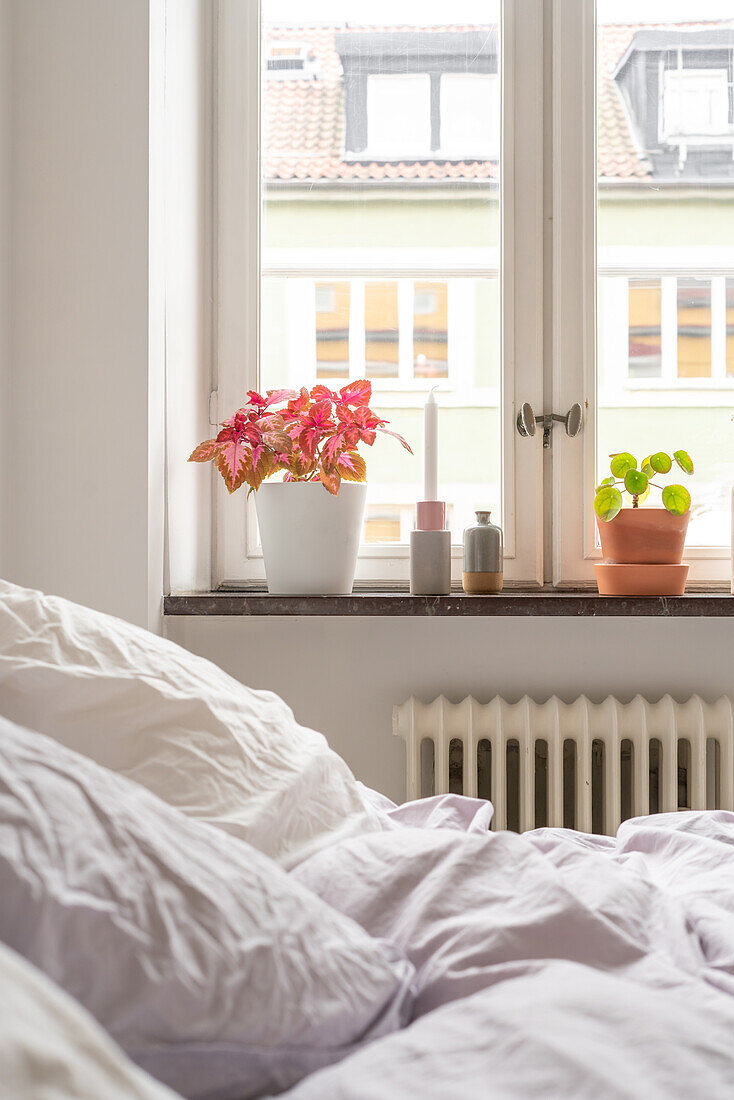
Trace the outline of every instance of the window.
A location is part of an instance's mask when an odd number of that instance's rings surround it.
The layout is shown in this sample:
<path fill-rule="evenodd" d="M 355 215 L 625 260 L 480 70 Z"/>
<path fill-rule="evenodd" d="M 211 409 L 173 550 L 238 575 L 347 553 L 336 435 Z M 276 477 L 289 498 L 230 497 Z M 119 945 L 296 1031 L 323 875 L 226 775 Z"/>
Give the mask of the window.
<path fill-rule="evenodd" d="M 498 152 L 498 112 L 496 108 L 497 80 L 496 76 L 481 74 L 448 73 L 441 76 L 440 87 L 440 142 L 442 155 L 452 158 L 484 158 L 496 156 Z"/>
<path fill-rule="evenodd" d="M 431 123 L 430 80 L 427 74 L 412 75 L 369 75 L 367 87 L 368 151 L 371 156 L 401 159 L 426 156 L 431 152 Z"/>
<path fill-rule="evenodd" d="M 666 71 L 664 77 L 663 136 L 666 141 L 707 136 L 721 136 L 730 131 L 729 120 L 729 95 L 727 70 L 674 69 Z"/>
<path fill-rule="evenodd" d="M 701 276 L 694 273 L 640 278 L 632 273 L 599 278 L 600 349 L 601 369 L 610 387 L 645 388 L 695 388 L 703 384 L 728 388 L 731 382 L 733 366 L 729 330 L 733 314 L 732 280 L 722 276 Z"/>
<path fill-rule="evenodd" d="M 265 67 L 265 77 L 271 79 L 301 79 L 315 74 L 317 69 L 315 57 L 311 50 L 303 44 L 284 41 L 278 41 L 269 46 L 266 54 Z"/>
<path fill-rule="evenodd" d="M 521 442 L 514 429 L 513 408 L 519 400 L 541 401 L 540 274 L 542 117 L 536 112 L 542 89 L 542 4 L 538 0 L 531 18 L 514 21 L 514 4 L 503 0 L 455 0 L 450 26 L 432 3 L 397 0 L 379 24 L 365 0 L 344 0 L 337 14 L 331 0 L 314 0 L 305 19 L 294 0 L 220 0 L 217 326 L 218 405 L 223 417 L 254 385 L 264 389 L 323 383 L 336 388 L 350 378 L 370 378 L 374 406 L 415 448 L 412 457 L 386 436 L 367 451 L 368 501 L 357 581 L 408 581 L 408 537 L 422 492 L 423 409 L 430 388 L 439 386 L 439 484 L 452 531 L 454 578 L 460 580 L 462 533 L 479 507 L 503 517 L 507 580 L 540 580 L 542 455 Z M 244 582 L 264 577 L 253 502 L 217 498 L 217 581 Z M 521 95 L 511 98 L 513 121 L 523 129 L 521 152 L 503 160 L 502 116 L 517 67 L 522 66 Z M 276 79 L 273 72 L 300 69 L 303 79 Z"/>
<path fill-rule="evenodd" d="M 455 0 L 449 26 L 438 3 L 394 0 L 389 13 L 362 0 L 313 0 L 306 21 L 296 0 L 220 0 L 217 227 L 217 389 L 221 415 L 239 405 L 246 390 L 370 377 L 376 409 L 413 443 L 413 458 L 384 440 L 368 452 L 368 506 L 358 579 L 406 582 L 408 533 L 420 493 L 423 407 L 429 388 L 440 386 L 440 490 L 450 508 L 455 580 L 459 580 L 461 532 L 479 506 L 502 515 L 508 581 L 589 584 L 599 555 L 591 493 L 614 450 L 688 449 L 696 460 L 689 548 L 692 582 L 723 581 L 729 574 L 729 488 L 734 479 L 734 15 L 721 0 L 640 0 L 634 7 L 626 0 L 551 0 L 524 0 L 520 20 L 513 0 Z M 252 503 L 216 496 L 217 581 L 243 582 L 264 576 Z M 562 413 L 579 400 L 586 411 L 584 432 L 573 441 L 557 430 L 546 452 L 540 436 L 522 440 L 514 428 L 518 407 L 526 400 L 539 412 Z M 544 155 L 545 74 L 552 83 L 552 132 Z"/>
<path fill-rule="evenodd" d="M 633 23 L 625 23 L 620 0 L 565 0 L 554 7 L 554 241 L 555 397 L 561 406 L 580 399 L 589 411 L 580 448 L 560 447 L 554 455 L 554 581 L 561 584 L 589 583 L 599 552 L 592 502 L 594 485 L 608 473 L 609 453 L 626 450 L 640 457 L 655 449 L 687 449 L 694 457 L 696 472 L 690 484 L 693 501 L 686 551 L 692 584 L 726 580 L 729 576 L 730 490 L 734 475 L 731 321 L 734 317 L 734 164 L 732 160 L 732 58 L 734 23 L 730 6 L 709 1 L 638 0 Z M 651 496 L 645 506 L 659 506 L 659 497 Z"/>

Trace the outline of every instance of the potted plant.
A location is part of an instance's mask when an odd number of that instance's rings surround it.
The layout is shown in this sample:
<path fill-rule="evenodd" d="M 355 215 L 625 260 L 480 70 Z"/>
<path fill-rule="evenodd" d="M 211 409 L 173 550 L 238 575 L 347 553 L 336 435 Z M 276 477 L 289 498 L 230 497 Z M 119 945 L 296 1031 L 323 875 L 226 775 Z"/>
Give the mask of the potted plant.
<path fill-rule="evenodd" d="M 690 513 L 691 498 L 687 489 L 681 484 L 661 485 L 652 478 L 668 475 L 675 463 L 688 475 L 693 473 L 693 462 L 686 451 L 678 450 L 671 456 L 661 451 L 648 456 L 640 464 L 628 451 L 610 455 L 610 475 L 597 486 L 594 505 L 602 547 L 603 563 L 595 565 L 599 592 L 604 595 L 678 595 L 684 592 L 689 567 L 681 563 Z M 662 508 L 639 507 L 647 500 L 652 488 L 662 489 Z M 632 507 L 624 508 L 623 493 L 630 501 Z"/>
<path fill-rule="evenodd" d="M 366 463 L 357 448 L 360 444 L 373 445 L 379 432 L 394 436 L 412 454 L 409 444 L 370 409 L 371 382 L 364 380 L 350 382 L 336 393 L 320 383 L 309 390 L 268 390 L 265 396 L 249 390 L 247 403 L 224 422 L 217 437 L 199 444 L 188 461 L 214 462 L 231 494 L 245 483 L 256 496 L 256 506 L 269 592 L 279 594 L 349 594 L 352 589 L 366 496 Z M 269 480 L 281 474 L 282 480 Z"/>

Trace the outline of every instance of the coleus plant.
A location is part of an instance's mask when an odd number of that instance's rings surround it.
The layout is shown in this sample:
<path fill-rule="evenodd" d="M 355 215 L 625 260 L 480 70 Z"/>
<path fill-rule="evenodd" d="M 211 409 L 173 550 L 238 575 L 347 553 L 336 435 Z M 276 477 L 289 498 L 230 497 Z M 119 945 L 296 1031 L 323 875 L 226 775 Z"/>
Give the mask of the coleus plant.
<path fill-rule="evenodd" d="M 627 452 L 611 454 L 610 466 L 611 476 L 606 478 L 597 486 L 594 507 L 597 516 L 603 521 L 608 522 L 615 518 L 623 506 L 623 491 L 631 498 L 632 507 L 636 508 L 648 497 L 652 487 L 662 489 L 662 503 L 669 512 L 678 515 L 684 515 L 690 508 L 691 498 L 687 489 L 679 484 L 661 486 L 651 479 L 656 475 L 669 474 L 674 462 L 687 474 L 692 474 L 694 470 L 693 463 L 687 451 L 679 450 L 671 456 L 661 451 L 646 457 L 639 466 L 634 456 Z"/>
<path fill-rule="evenodd" d="M 366 462 L 357 450 L 359 443 L 373 446 L 378 433 L 392 435 L 412 454 L 411 448 L 404 438 L 386 427 L 389 422 L 378 417 L 369 407 L 372 394 L 369 380 L 352 381 L 337 392 L 319 384 L 312 388 L 268 390 L 265 396 L 249 390 L 247 403 L 224 422 L 216 438 L 204 441 L 191 454 L 189 461 L 215 463 L 230 493 L 246 483 L 255 492 L 265 479 L 282 472 L 284 482 L 321 482 L 330 493 L 337 495 L 342 481 L 361 482 L 366 481 Z"/>

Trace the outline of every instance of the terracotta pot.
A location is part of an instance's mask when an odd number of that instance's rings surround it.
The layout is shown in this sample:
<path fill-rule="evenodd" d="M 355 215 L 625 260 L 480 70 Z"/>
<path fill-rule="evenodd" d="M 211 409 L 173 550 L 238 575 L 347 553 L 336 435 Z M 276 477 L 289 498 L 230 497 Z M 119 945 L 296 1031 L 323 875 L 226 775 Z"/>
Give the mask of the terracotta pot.
<path fill-rule="evenodd" d="M 684 547 L 690 512 L 679 517 L 663 508 L 623 508 L 613 520 L 606 522 L 597 519 L 604 563 L 613 564 L 680 565 Z"/>

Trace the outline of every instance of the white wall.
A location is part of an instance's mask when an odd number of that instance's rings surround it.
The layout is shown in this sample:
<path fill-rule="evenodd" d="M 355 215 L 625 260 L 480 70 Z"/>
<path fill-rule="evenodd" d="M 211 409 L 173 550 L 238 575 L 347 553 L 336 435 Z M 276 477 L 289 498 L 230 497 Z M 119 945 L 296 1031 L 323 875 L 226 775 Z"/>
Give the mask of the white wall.
<path fill-rule="evenodd" d="M 10 327 L 10 203 L 11 123 L 11 0 L 0 0 L 0 576 L 4 572 L 7 539 L 2 534 L 8 530 L 9 512 L 8 492 L 10 460 L 9 413 Z"/>
<path fill-rule="evenodd" d="M 143 623 L 148 620 L 148 26 L 149 0 L 12 0 L 13 54 L 11 191 L 13 232 L 11 276 L 12 341 L 6 413 L 12 462 L 7 473 L 2 565 L 5 577 L 65 595 Z"/>
<path fill-rule="evenodd" d="M 513 700 L 526 694 L 543 701 L 555 693 L 568 701 L 583 693 L 598 701 L 610 693 L 626 701 L 639 692 L 654 701 L 666 692 L 681 700 L 696 692 L 709 699 L 734 691 L 734 621 L 694 619 L 596 619 L 542 618 L 454 619 L 266 618 L 167 619 L 167 632 L 175 641 L 212 660 L 249 685 L 275 690 L 289 702 L 301 722 L 325 733 L 332 747 L 343 755 L 359 778 L 397 800 L 404 799 L 405 761 L 404 745 L 391 735 L 391 708 L 413 694 L 427 701 L 442 693 L 458 701 L 470 693 L 483 702 L 500 693 Z"/>

